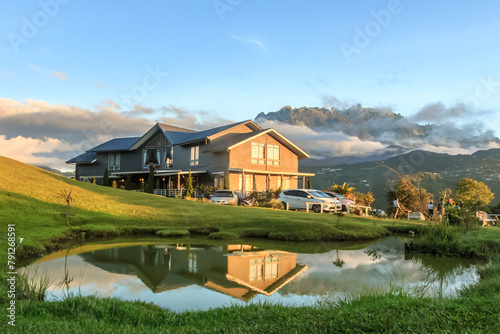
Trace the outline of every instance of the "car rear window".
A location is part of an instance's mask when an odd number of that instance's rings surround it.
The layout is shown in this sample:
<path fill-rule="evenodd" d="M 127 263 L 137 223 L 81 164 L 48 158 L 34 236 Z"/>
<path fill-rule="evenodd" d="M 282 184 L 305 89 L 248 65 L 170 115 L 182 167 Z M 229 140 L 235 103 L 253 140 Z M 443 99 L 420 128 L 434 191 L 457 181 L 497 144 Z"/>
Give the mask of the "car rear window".
<path fill-rule="evenodd" d="M 214 197 L 233 197 L 233 193 L 230 191 L 216 191 L 213 196 Z"/>

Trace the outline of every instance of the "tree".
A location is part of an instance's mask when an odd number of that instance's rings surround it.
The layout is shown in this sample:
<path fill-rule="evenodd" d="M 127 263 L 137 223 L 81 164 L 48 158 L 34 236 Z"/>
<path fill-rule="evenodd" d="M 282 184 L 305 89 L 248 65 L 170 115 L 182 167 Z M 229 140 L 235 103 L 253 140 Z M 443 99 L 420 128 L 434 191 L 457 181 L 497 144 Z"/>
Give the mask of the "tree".
<path fill-rule="evenodd" d="M 421 188 L 417 188 L 410 180 L 407 176 L 403 176 L 398 183 L 393 193 L 394 199 L 399 198 L 399 207 L 402 212 L 409 211 L 415 212 L 428 213 L 427 206 L 430 200 L 431 196 L 425 189 Z"/>
<path fill-rule="evenodd" d="M 373 194 L 370 192 L 366 193 L 366 194 L 359 192 L 356 191 L 353 193 L 356 198 L 356 203 L 363 206 L 370 206 L 371 204 L 374 200 Z"/>
<path fill-rule="evenodd" d="M 224 190 L 229 190 L 230 188 L 229 172 L 230 171 L 226 170 L 224 178 Z"/>
<path fill-rule="evenodd" d="M 491 191 L 488 186 L 481 182 L 471 179 L 465 178 L 457 183 L 455 193 L 455 199 L 460 202 L 462 202 L 467 206 L 472 208 L 476 208 L 481 206 L 488 205 L 494 197 L 494 195 Z"/>
<path fill-rule="evenodd" d="M 312 177 L 310 175 L 308 178 L 307 188 L 310 189 L 312 189 L 312 180 L 311 182 Z"/>
<path fill-rule="evenodd" d="M 334 192 L 335 192 L 349 199 L 356 200 L 356 198 L 354 194 L 355 187 L 349 187 L 348 183 L 344 182 L 343 185 L 338 185 L 334 183 L 332 185 L 330 189 Z"/>
<path fill-rule="evenodd" d="M 105 186 L 109 186 L 109 182 L 108 169 L 106 168 L 104 172 L 103 178 L 103 182 L 102 185 Z"/>
<path fill-rule="evenodd" d="M 131 190 L 132 186 L 131 180 L 131 176 L 132 175 L 128 174 L 126 180 L 125 186 L 125 190 Z"/>
<path fill-rule="evenodd" d="M 188 176 L 186 183 L 186 197 L 192 197 L 194 193 L 193 184 L 193 180 L 190 169 L 189 171 Z"/>
<path fill-rule="evenodd" d="M 68 226 L 72 231 L 73 229 L 69 223 L 70 209 L 71 203 L 75 201 L 75 200 L 72 196 L 72 191 L 62 190 L 58 193 L 58 197 L 64 200 L 66 205 L 66 221 Z"/>
<path fill-rule="evenodd" d="M 146 182 L 145 192 L 147 193 L 151 193 L 152 194 L 154 190 L 154 165 L 151 163 L 149 166 L 149 173 L 148 178 Z"/>

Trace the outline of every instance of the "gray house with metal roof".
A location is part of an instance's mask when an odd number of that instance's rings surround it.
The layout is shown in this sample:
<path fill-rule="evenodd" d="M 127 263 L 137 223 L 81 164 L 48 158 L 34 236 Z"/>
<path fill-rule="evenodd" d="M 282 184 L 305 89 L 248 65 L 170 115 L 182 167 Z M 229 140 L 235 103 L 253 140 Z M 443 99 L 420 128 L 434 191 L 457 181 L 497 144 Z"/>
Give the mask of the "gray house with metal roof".
<path fill-rule="evenodd" d="M 121 184 L 125 182 L 125 177 L 130 177 L 136 189 L 143 189 L 145 180 L 148 176 L 150 163 L 155 166 L 155 192 L 165 194 L 165 190 L 181 189 L 184 185 L 186 176 L 190 172 L 195 178 L 198 184 L 223 188 L 224 173 L 229 172 L 230 186 L 232 190 L 260 191 L 280 188 L 284 189 L 305 186 L 305 178 L 315 174 L 298 172 L 298 160 L 306 159 L 310 156 L 274 129 L 263 129 L 255 123 L 250 120 L 201 131 L 199 131 L 158 123 L 141 137 L 116 138 L 93 148 L 66 162 L 76 165 L 76 177 L 79 181 L 96 179 L 97 183 L 101 183 L 106 167 L 110 178 Z"/>

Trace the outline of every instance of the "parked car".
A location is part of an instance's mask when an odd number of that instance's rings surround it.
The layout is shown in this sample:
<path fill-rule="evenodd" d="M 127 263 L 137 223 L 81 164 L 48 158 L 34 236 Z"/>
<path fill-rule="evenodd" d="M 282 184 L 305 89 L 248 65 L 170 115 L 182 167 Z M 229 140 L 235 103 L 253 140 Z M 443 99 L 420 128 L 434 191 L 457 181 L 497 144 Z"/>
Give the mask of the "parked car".
<path fill-rule="evenodd" d="M 341 203 L 337 200 L 330 197 L 321 191 L 317 190 L 309 189 L 289 189 L 281 192 L 278 198 L 283 204 L 285 209 L 288 203 L 289 209 L 306 209 L 306 202 L 313 204 L 308 204 L 310 209 L 311 209 L 315 212 L 321 212 L 321 204 L 323 204 L 323 211 L 328 212 L 337 210 L 341 211 Z"/>
<path fill-rule="evenodd" d="M 216 190 L 210 199 L 210 202 L 214 204 L 227 205 L 234 205 L 238 202 L 238 198 L 237 194 L 229 190 Z"/>
<path fill-rule="evenodd" d="M 350 207 L 356 205 L 355 201 L 348 199 L 341 195 L 337 193 L 333 192 L 325 192 L 326 194 L 332 198 L 339 200 L 342 205 L 341 211 L 347 211 L 348 207 L 350 210 Z"/>

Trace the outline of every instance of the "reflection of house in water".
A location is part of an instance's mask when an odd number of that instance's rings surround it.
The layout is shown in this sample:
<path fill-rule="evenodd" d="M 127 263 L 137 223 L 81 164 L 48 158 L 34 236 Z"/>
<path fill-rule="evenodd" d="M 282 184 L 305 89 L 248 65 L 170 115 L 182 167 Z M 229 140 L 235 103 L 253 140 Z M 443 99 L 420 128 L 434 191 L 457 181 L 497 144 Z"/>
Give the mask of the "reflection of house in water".
<path fill-rule="evenodd" d="M 222 247 L 187 245 L 172 245 L 160 246 L 144 245 L 138 246 L 99 250 L 81 254 L 86 261 L 104 270 L 116 273 L 133 274 L 139 278 L 155 293 L 197 284 L 242 300 L 248 301 L 259 293 L 269 296 L 281 288 L 301 273 L 308 269 L 306 265 L 296 264 L 296 254 L 282 251 L 270 250 L 260 250 L 254 247 L 246 245 L 230 245 Z"/>

